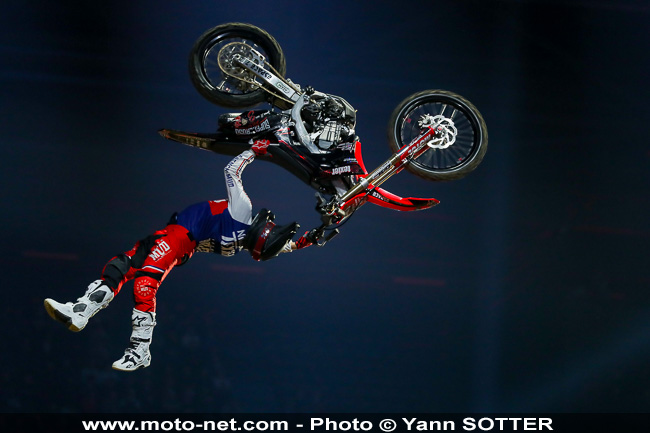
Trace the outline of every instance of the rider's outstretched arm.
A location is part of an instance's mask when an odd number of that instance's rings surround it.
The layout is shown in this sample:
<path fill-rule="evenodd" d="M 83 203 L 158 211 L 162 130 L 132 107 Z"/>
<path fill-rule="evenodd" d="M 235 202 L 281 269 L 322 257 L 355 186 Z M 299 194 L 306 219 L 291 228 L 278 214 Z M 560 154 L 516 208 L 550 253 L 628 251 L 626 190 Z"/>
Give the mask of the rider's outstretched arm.
<path fill-rule="evenodd" d="M 252 203 L 243 188 L 243 183 L 241 179 L 241 174 L 244 168 L 257 156 L 266 154 L 270 142 L 267 140 L 257 140 L 253 144 L 250 150 L 245 151 L 230 162 L 225 169 L 226 184 L 228 189 L 229 209 L 233 218 L 249 225 L 252 221 Z M 281 252 L 289 252 L 312 245 L 312 242 L 306 238 L 307 232 L 295 242 L 290 241 Z"/>
<path fill-rule="evenodd" d="M 250 199 L 244 189 L 241 177 L 244 168 L 253 161 L 255 157 L 255 153 L 250 150 L 246 150 L 236 157 L 226 165 L 224 172 L 226 185 L 228 196 L 228 208 L 233 219 L 249 225 L 252 221 L 252 204 Z"/>
<path fill-rule="evenodd" d="M 291 245 L 291 250 L 296 250 L 304 248 L 312 245 L 312 242 L 307 238 L 307 234 L 310 232 L 305 232 L 297 241 L 293 242 L 291 242 L 290 247 Z"/>
<path fill-rule="evenodd" d="M 306 233 L 296 241 L 288 241 L 284 248 L 279 252 L 283 253 L 287 253 L 307 247 L 312 245 L 313 243 L 306 238 L 308 232 L 304 232 Z"/>

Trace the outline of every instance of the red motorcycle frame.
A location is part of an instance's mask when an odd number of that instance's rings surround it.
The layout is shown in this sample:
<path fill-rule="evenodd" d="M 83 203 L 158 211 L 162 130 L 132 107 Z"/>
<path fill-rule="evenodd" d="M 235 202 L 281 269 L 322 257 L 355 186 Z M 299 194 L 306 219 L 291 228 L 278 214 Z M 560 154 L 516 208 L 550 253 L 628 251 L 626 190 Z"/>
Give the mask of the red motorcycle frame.
<path fill-rule="evenodd" d="M 322 225 L 309 231 L 309 240 L 322 245 L 338 233 L 337 227 L 366 202 L 401 211 L 424 210 L 440 203 L 436 198 L 401 197 L 380 188 L 389 178 L 405 169 L 425 179 L 436 181 L 454 180 L 463 177 L 477 167 L 487 150 L 487 128 L 481 114 L 469 101 L 457 94 L 442 90 L 429 90 L 411 95 L 397 106 L 389 121 L 388 143 L 394 154 L 377 168 L 368 173 L 362 159 L 361 146 L 355 134 L 356 111 L 344 98 L 319 92 L 309 87 L 303 88 L 284 77 L 286 66 L 283 52 L 275 39 L 265 31 L 249 24 L 229 23 L 209 29 L 197 40 L 190 54 L 190 75 L 196 88 L 206 99 L 220 106 L 240 108 L 266 102 L 279 110 L 257 110 L 240 113 L 226 113 L 219 118 L 219 129 L 214 133 L 193 133 L 164 129 L 159 132 L 163 137 L 196 147 L 223 154 L 235 155 L 248 148 L 257 140 L 268 140 L 270 144 L 268 154 L 261 157 L 288 170 L 317 191 L 317 210 L 321 215 Z"/>

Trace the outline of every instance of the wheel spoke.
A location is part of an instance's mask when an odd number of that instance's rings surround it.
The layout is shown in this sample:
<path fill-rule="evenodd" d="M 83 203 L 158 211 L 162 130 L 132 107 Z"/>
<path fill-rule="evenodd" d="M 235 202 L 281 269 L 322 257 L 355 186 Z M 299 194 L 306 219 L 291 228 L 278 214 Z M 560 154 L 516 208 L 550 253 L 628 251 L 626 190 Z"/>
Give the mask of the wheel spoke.
<path fill-rule="evenodd" d="M 418 136 L 420 131 L 417 121 L 426 115 L 433 116 L 441 116 L 445 118 L 444 123 L 436 123 L 446 128 L 449 124 L 451 129 L 442 130 L 451 136 L 449 136 L 450 141 L 441 143 L 440 146 L 448 145 L 447 147 L 428 150 L 413 163 L 428 169 L 441 170 L 451 169 L 464 163 L 474 150 L 474 126 L 469 117 L 470 113 L 463 107 L 450 102 L 430 101 L 425 100 L 411 109 L 406 115 L 401 125 L 400 136 L 402 140 L 401 146 L 408 143 Z M 448 108 L 452 109 L 450 113 Z M 449 113 L 446 117 L 445 113 Z"/>
<path fill-rule="evenodd" d="M 219 60 L 223 60 L 229 58 L 235 53 L 239 52 L 236 45 L 230 45 L 234 42 L 239 42 L 243 43 L 257 51 L 267 59 L 269 55 L 258 45 L 240 37 L 231 37 L 217 40 L 206 52 L 203 62 L 203 67 L 208 80 L 218 91 L 229 94 L 240 95 L 256 90 L 252 85 L 246 85 L 230 75 L 225 74 L 221 67 Z"/>

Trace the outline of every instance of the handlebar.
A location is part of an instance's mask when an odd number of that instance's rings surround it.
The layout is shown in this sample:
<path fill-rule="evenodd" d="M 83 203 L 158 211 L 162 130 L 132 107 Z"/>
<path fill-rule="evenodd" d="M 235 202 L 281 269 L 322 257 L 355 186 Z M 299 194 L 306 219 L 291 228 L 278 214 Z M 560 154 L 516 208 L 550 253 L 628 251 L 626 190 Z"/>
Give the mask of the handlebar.
<path fill-rule="evenodd" d="M 329 233 L 325 237 L 325 232 L 326 226 L 322 224 L 320 227 L 310 230 L 305 236 L 306 239 L 314 245 L 323 246 L 334 237 L 339 234 L 339 229 L 334 229 Z"/>

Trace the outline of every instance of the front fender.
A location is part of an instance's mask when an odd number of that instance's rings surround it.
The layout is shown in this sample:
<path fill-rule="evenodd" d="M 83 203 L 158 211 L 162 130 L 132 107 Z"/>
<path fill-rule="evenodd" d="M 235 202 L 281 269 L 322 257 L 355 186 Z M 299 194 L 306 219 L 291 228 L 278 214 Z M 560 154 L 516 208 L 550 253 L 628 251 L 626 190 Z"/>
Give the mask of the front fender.
<path fill-rule="evenodd" d="M 377 187 L 368 195 L 368 201 L 377 205 L 401 211 L 411 211 L 427 209 L 439 204 L 439 200 L 432 198 L 421 198 L 411 197 L 403 198 L 387 191 L 381 188 Z"/>

